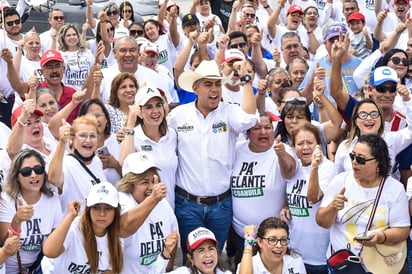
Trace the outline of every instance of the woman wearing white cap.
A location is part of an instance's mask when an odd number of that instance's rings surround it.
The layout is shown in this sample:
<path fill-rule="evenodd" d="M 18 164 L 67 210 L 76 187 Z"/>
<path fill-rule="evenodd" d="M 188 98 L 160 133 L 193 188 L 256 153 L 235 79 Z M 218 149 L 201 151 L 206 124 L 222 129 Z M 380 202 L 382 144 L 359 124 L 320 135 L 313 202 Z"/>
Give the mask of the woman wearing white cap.
<path fill-rule="evenodd" d="M 67 215 L 56 229 L 50 234 L 48 240 L 44 241 L 43 249 L 44 255 L 50 258 L 55 258 L 53 270 L 46 269 L 43 265 L 43 273 L 102 273 L 106 271 L 112 271 L 109 273 L 120 273 L 123 268 L 123 260 L 122 245 L 119 238 L 120 232 L 120 209 L 118 192 L 114 186 L 106 181 L 93 186 L 90 190 L 86 204 L 86 209 L 82 216 L 78 217 L 81 201 L 73 201 L 68 204 Z"/>
<path fill-rule="evenodd" d="M 214 233 L 208 229 L 203 227 L 200 227 L 189 233 L 187 240 L 187 247 L 188 251 L 187 258 L 187 266 L 183 266 L 169 273 L 180 274 L 230 274 L 230 271 L 226 271 L 220 266 L 220 262 L 218 252 L 218 242 L 215 237 Z"/>
<path fill-rule="evenodd" d="M 177 144 L 177 136 L 175 130 L 168 127 L 166 119 L 167 111 L 167 106 L 159 89 L 151 86 L 145 86 L 138 91 L 135 102 L 136 105 L 130 107 L 127 120 L 125 126 L 124 140 L 122 143 L 122 149 L 119 163 L 122 163 L 126 156 L 135 151 L 142 151 L 152 155 L 159 169 L 159 173 L 162 179 L 167 185 L 167 200 L 172 208 L 174 208 L 174 190 L 176 182 L 176 172 L 178 163 L 176 150 Z"/>
<path fill-rule="evenodd" d="M 166 193 L 166 187 L 165 183 L 161 182 L 158 173 L 158 167 L 155 163 L 151 155 L 146 152 L 136 152 L 127 156 L 123 164 L 122 171 L 124 177 L 118 182 L 119 195 L 122 212 L 121 219 L 122 233 L 121 237 L 127 237 L 124 242 L 124 269 L 123 273 L 164 273 L 164 269 L 168 263 L 167 270 L 173 269 L 174 253 L 173 247 L 169 249 L 165 244 L 166 240 L 176 244 L 178 240 L 177 231 L 177 220 L 171 207 L 165 199 Z M 162 269 L 156 272 L 159 263 Z M 166 260 L 166 261 L 161 260 L 159 255 Z"/>

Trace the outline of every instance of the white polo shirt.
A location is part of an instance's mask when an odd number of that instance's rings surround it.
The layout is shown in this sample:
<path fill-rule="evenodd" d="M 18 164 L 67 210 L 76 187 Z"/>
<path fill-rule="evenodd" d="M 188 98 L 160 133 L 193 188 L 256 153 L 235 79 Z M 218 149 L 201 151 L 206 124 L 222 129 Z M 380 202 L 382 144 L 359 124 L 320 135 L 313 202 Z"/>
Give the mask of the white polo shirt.
<path fill-rule="evenodd" d="M 258 120 L 257 115 L 252 115 L 245 112 L 237 105 L 221 102 L 216 109 L 211 112 L 205 117 L 196 107 L 194 102 L 176 107 L 169 115 L 169 126 L 175 129 L 177 133 L 178 145 L 178 157 L 179 163 L 177 171 L 177 185 L 192 194 L 199 196 L 216 196 L 225 192 L 230 188 L 230 177 L 234 160 L 236 140 L 240 133 L 255 125 Z"/>

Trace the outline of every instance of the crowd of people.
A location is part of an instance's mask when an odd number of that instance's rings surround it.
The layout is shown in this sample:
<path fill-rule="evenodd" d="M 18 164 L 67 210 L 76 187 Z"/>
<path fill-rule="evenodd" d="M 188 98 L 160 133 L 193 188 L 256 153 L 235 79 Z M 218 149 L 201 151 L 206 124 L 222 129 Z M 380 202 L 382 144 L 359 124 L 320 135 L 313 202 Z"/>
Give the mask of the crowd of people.
<path fill-rule="evenodd" d="M 86 0 L 83 25 L 66 24 L 64 11 L 51 8 L 48 15 L 49 30 L 39 34 L 34 28 L 22 34 L 23 17 L 20 6 L 1 5 L 0 50 L 0 273 L 218 273 L 328 274 L 327 258 L 338 250 L 347 249 L 362 258 L 363 254 L 385 246 L 394 249 L 391 262 L 373 273 L 412 273 L 412 247 L 410 224 L 412 208 L 412 25 L 409 0 L 368 1 L 346 0 L 218 0 L 193 0 L 188 14 L 181 14 L 179 5 L 171 0 L 160 2 L 158 15 L 143 22 L 135 22 L 133 1 L 111 1 L 94 17 L 91 0 Z M 179 246 L 184 260 L 175 259 Z M 85 34 L 91 30 L 95 37 L 89 40 Z M 228 260 L 222 261 L 223 250 Z M 366 257 L 363 266 L 369 268 Z"/>

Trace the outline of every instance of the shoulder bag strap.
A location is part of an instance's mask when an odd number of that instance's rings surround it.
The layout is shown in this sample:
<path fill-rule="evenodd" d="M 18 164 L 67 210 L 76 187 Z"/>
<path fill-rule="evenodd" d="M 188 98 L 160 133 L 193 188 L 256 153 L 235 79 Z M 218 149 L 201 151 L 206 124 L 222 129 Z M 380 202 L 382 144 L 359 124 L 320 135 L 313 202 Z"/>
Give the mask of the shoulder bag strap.
<path fill-rule="evenodd" d="M 96 177 L 84 163 L 73 154 L 71 153 L 67 155 L 74 157 L 81 165 L 90 176 L 94 179 L 97 184 L 101 183 L 100 182 L 100 179 Z"/>
<path fill-rule="evenodd" d="M 376 212 L 380 197 L 382 193 L 385 181 L 386 181 L 386 177 L 382 177 L 374 202 L 372 209 L 372 211 L 367 224 L 364 235 L 365 234 L 366 234 L 369 229 L 371 228 L 374 216 Z"/>

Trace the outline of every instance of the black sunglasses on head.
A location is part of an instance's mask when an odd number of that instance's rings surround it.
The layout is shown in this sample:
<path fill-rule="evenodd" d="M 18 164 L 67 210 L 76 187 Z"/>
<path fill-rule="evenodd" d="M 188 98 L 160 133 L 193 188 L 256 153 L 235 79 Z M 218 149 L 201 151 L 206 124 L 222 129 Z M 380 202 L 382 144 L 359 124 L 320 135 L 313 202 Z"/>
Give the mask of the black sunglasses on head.
<path fill-rule="evenodd" d="M 409 64 L 409 62 L 407 58 L 393 57 L 389 60 L 391 60 L 393 64 L 397 65 L 401 63 L 402 63 L 403 66 L 408 66 Z"/>
<path fill-rule="evenodd" d="M 391 93 L 395 93 L 397 90 L 397 86 L 395 85 L 385 86 L 381 85 L 379 86 L 375 86 L 376 91 L 380 93 L 386 93 L 384 92 L 389 91 Z"/>
<path fill-rule="evenodd" d="M 28 177 L 32 174 L 32 170 L 33 171 L 38 175 L 44 174 L 45 170 L 43 166 L 39 165 L 37 165 L 33 167 L 25 167 L 19 170 L 20 174 L 24 177 Z"/>

